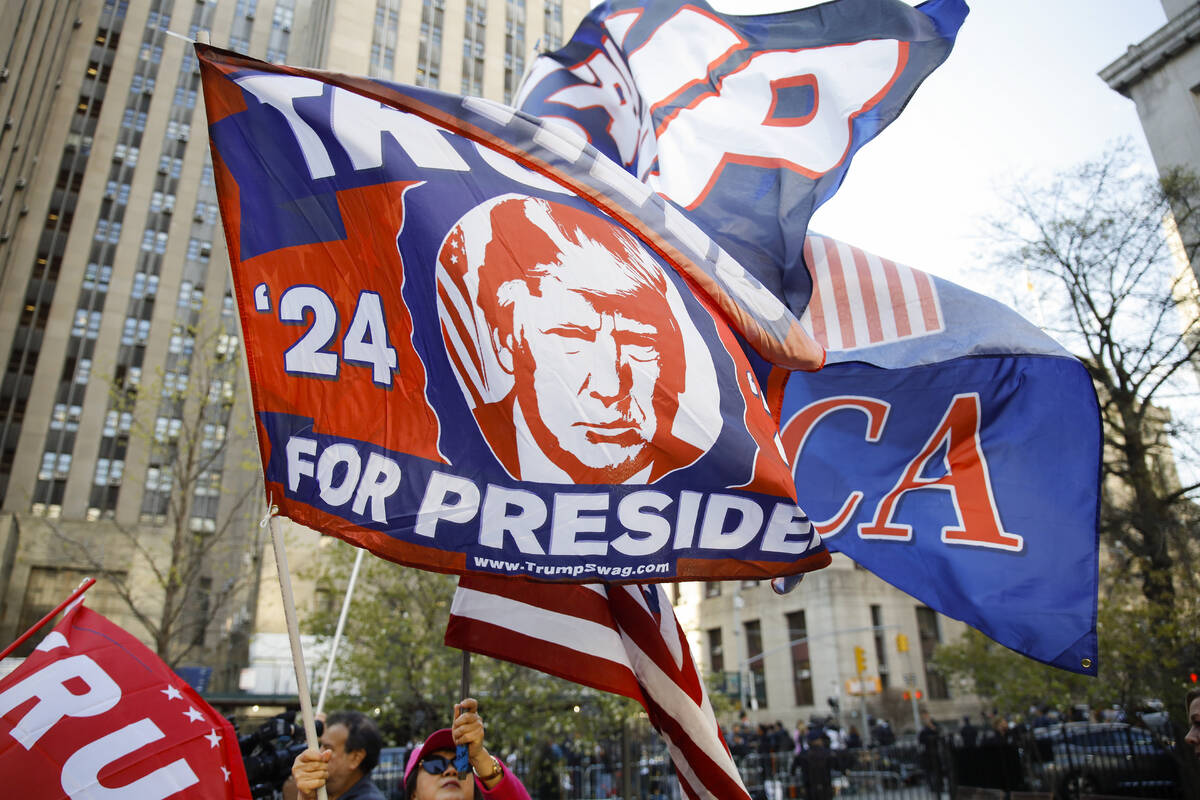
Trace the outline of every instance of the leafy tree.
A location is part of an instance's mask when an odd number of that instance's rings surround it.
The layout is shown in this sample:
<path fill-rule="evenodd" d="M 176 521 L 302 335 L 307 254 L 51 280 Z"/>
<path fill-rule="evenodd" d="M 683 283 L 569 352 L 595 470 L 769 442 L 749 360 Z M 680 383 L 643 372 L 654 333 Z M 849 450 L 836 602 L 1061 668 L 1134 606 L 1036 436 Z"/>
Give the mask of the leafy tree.
<path fill-rule="evenodd" d="M 399 743 L 418 741 L 433 730 L 450 725 L 454 703 L 459 699 L 462 653 L 442 644 L 457 578 L 403 567 L 369 556 L 363 561 L 336 660 L 328 708 L 355 708 L 376 714 L 387 739 Z M 479 701 L 488 728 L 487 744 L 494 752 L 519 751 L 528 754 L 547 740 L 562 742 L 573 738 L 583 745 L 619 737 L 623 721 L 636 717 L 641 708 L 629 700 L 594 690 L 503 661 L 472 654 L 470 691 Z M 320 597 L 327 598 L 307 621 L 305 628 L 327 639 L 334 634 L 355 550 L 349 546 L 326 548 L 320 564 L 312 568 Z"/>
<path fill-rule="evenodd" d="M 1182 722 L 1181 690 L 1187 669 L 1186 648 L 1179 645 L 1188 640 L 1189 632 L 1183 620 L 1188 617 L 1163 615 L 1161 607 L 1146 602 L 1121 582 L 1118 576 L 1107 571 L 1098 622 L 1100 677 L 1096 680 L 1041 664 L 1006 648 L 970 628 L 959 641 L 938 648 L 934 661 L 937 668 L 952 677 L 969 679 L 975 693 L 986 699 L 987 708 L 994 707 L 1005 713 L 1023 714 L 1031 707 L 1048 706 L 1064 710 L 1080 702 L 1095 708 L 1107 708 L 1114 704 L 1131 711 L 1147 708 L 1148 701 L 1161 699 L 1178 722 Z M 1191 620 L 1196 620 L 1194 607 L 1190 612 Z"/>

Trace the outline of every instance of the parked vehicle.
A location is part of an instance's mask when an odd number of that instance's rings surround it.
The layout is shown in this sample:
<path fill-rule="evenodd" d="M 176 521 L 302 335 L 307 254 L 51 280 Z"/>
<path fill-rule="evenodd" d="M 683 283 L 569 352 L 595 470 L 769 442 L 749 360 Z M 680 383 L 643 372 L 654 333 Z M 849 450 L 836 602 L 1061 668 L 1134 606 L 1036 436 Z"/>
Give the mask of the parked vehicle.
<path fill-rule="evenodd" d="M 1150 731 L 1122 723 L 1073 723 L 1038 730 L 1038 738 L 1050 743 L 1051 757 L 1044 766 L 1046 778 L 1059 798 L 1071 800 L 1090 794 L 1120 795 L 1142 797 L 1175 797 L 1178 793 L 1178 765 L 1162 741 Z"/>

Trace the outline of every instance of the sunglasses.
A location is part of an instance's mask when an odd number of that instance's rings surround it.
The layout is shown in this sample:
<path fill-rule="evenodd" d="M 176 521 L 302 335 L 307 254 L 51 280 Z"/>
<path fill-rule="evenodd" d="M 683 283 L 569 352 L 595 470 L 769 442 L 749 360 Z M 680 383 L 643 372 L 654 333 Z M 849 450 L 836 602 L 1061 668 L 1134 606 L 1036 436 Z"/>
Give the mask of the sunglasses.
<path fill-rule="evenodd" d="M 449 766 L 453 765 L 455 759 L 440 755 L 432 755 L 422 759 L 420 764 L 421 768 L 428 773 L 435 776 L 443 774 Z M 465 780 L 471 777 L 471 773 L 468 769 L 465 774 L 458 775 L 459 780 Z"/>

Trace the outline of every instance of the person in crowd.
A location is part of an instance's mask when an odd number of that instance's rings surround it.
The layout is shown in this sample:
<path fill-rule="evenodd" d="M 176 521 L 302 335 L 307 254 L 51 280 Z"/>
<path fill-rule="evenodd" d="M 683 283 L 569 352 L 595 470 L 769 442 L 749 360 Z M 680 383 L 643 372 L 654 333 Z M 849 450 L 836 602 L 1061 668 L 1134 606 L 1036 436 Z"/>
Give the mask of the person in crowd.
<path fill-rule="evenodd" d="M 1004 744 L 1008 743 L 1010 736 L 1010 727 L 1007 719 L 1005 716 L 997 714 L 992 718 L 992 729 L 985 741 L 989 744 Z"/>
<path fill-rule="evenodd" d="M 845 737 L 845 745 L 846 749 L 860 749 L 864 746 L 861 734 L 855 725 L 851 725 Z"/>
<path fill-rule="evenodd" d="M 1184 741 L 1191 746 L 1196 756 L 1200 759 L 1200 689 L 1193 688 L 1187 692 L 1185 699 L 1185 706 L 1189 725 L 1189 729 Z"/>
<path fill-rule="evenodd" d="M 455 705 L 453 727 L 432 732 L 408 757 L 404 775 L 405 796 L 410 800 L 473 800 L 478 794 L 491 800 L 529 800 L 529 794 L 521 783 L 500 760 L 491 755 L 483 744 L 484 728 L 482 717 L 477 713 L 478 702 L 470 697 Z M 319 787 L 326 786 L 330 800 L 383 800 L 383 795 L 368 781 L 369 789 L 360 789 L 363 780 L 342 789 L 343 782 L 333 785 L 341 770 L 334 767 L 340 753 L 323 738 L 321 752 L 306 750 L 296 757 L 292 771 L 302 799 L 313 800 Z M 460 776 L 454 764 L 456 745 L 467 745 L 471 771 Z M 326 732 L 336 726 L 335 715 L 329 715 Z"/>
<path fill-rule="evenodd" d="M 732 755 L 736 758 L 740 758 L 745 756 L 751 752 L 753 735 L 748 722 L 747 716 L 743 713 L 734 727 L 732 737 L 733 743 L 731 749 Z"/>
<path fill-rule="evenodd" d="M 793 751 L 795 755 L 801 754 L 807 747 L 807 734 L 808 730 L 803 720 L 798 719 L 792 737 L 794 743 L 794 747 Z"/>
<path fill-rule="evenodd" d="M 774 724 L 772 731 L 772 753 L 784 753 L 791 749 L 793 743 L 782 721 L 778 719 Z"/>
<path fill-rule="evenodd" d="M 825 730 L 825 734 L 829 741 L 829 746 L 832 751 L 837 752 L 846 749 L 846 745 L 845 736 L 836 722 L 831 720 L 826 726 Z"/>
<path fill-rule="evenodd" d="M 891 727 L 889 722 L 885 719 L 880 719 L 872 731 L 872 739 L 874 744 L 881 746 L 888 746 L 895 743 L 895 734 Z"/>
<path fill-rule="evenodd" d="M 920 763 L 927 776 L 930 788 L 936 793 L 940 793 L 943 779 L 943 766 L 939 747 L 940 733 L 940 728 L 927 711 L 920 714 L 921 728 L 918 734 L 918 740 L 920 748 Z"/>
<path fill-rule="evenodd" d="M 768 763 L 771 752 L 772 744 L 772 730 L 770 726 L 763 723 L 758 723 L 755 740 L 756 744 L 756 750 L 760 758 L 760 763 Z"/>
<path fill-rule="evenodd" d="M 818 739 L 825 739 L 828 747 L 828 738 L 825 732 L 825 721 L 821 718 L 817 716 L 811 717 L 806 736 L 807 741 L 810 746 Z"/>
<path fill-rule="evenodd" d="M 383 795 L 370 779 L 370 773 L 377 763 L 382 745 L 382 737 L 375 723 L 365 714 L 355 711 L 340 711 L 329 714 L 324 721 L 324 729 L 319 738 L 320 752 L 310 749 L 297 756 L 292 768 L 292 776 L 300 799 L 311 800 L 317 797 L 317 788 L 325 785 L 329 800 L 385 800 Z"/>
<path fill-rule="evenodd" d="M 530 795 L 522 783 L 501 760 L 488 752 L 483 743 L 484 729 L 482 718 L 477 712 L 477 701 L 468 697 L 454 707 L 456 716 L 451 729 L 441 729 L 430 734 L 421 746 L 409 756 L 404 774 L 405 797 L 409 800 L 473 800 L 477 795 L 492 800 L 530 800 Z M 470 773 L 460 775 L 454 765 L 455 747 L 467 744 Z"/>
<path fill-rule="evenodd" d="M 548 735 L 535 750 L 531 758 L 530 771 L 526 774 L 530 779 L 530 791 L 541 800 L 561 800 L 564 796 L 564 789 L 561 777 L 564 773 L 565 765 L 561 750 Z"/>
<path fill-rule="evenodd" d="M 792 769 L 793 773 L 801 771 L 806 800 L 832 800 L 834 793 L 832 774 L 835 758 L 828 746 L 828 741 L 823 734 L 808 740 L 808 748 L 803 755 L 794 760 Z"/>
<path fill-rule="evenodd" d="M 962 740 L 963 746 L 968 748 L 976 746 L 978 739 L 978 730 L 972 723 L 969 716 L 963 715 L 963 723 L 959 731 Z"/>

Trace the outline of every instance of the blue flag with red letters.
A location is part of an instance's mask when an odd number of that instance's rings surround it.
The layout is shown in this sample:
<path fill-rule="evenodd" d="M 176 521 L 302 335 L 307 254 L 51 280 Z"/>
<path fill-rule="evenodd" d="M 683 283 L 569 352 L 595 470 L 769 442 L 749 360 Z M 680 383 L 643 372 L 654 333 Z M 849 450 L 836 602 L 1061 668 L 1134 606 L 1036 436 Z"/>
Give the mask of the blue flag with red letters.
<path fill-rule="evenodd" d="M 789 576 L 826 565 L 830 558 L 799 506 L 774 419 L 743 347 L 788 367 L 818 369 L 824 353 L 785 306 L 670 204 L 579 140 L 494 103 L 410 87 L 272 65 L 198 45 L 217 185 L 244 337 L 265 480 L 283 515 L 400 563 L 459 574 L 474 572 L 557 581 L 648 581 Z"/>
<path fill-rule="evenodd" d="M 827 364 L 817 374 L 791 373 L 781 402 L 781 437 L 795 474 L 798 494 L 827 544 L 937 610 L 964 621 L 1023 654 L 1074 671 L 1095 675 L 1100 441 L 1099 404 L 1083 363 L 1011 309 L 955 284 L 826 237 L 809 234 L 804 253 L 816 289 L 801 321 L 827 349 Z"/>
<path fill-rule="evenodd" d="M 809 215 L 838 188 L 856 150 L 896 117 L 923 79 L 946 58 L 968 10 L 963 0 L 931 0 L 914 7 L 897 0 L 837 0 L 778 14 L 743 16 L 717 13 L 702 2 L 610 0 L 594 8 L 566 47 L 536 59 L 518 96 L 518 106 L 586 139 L 689 213 L 689 217 L 801 317 L 802 327 L 828 351 L 823 370 L 782 376 L 749 353 L 780 417 L 782 444 L 794 470 L 798 496 L 829 545 L 940 612 L 965 621 L 1021 654 L 1076 672 L 1096 674 L 1100 428 L 1094 388 L 1078 360 L 1010 309 L 958 286 L 824 237 L 806 235 Z"/>
<path fill-rule="evenodd" d="M 900 0 L 839 0 L 796 11 L 749 16 L 716 13 L 704 2 L 608 0 L 592 10 L 563 49 L 535 59 L 516 99 L 517 107 L 586 137 L 596 148 L 681 206 L 740 263 L 799 313 L 805 307 L 812 288 L 802 261 L 803 232 L 813 211 L 839 188 L 855 152 L 896 118 L 922 81 L 947 57 L 968 10 L 963 0 L 931 0 L 914 9 Z"/>

